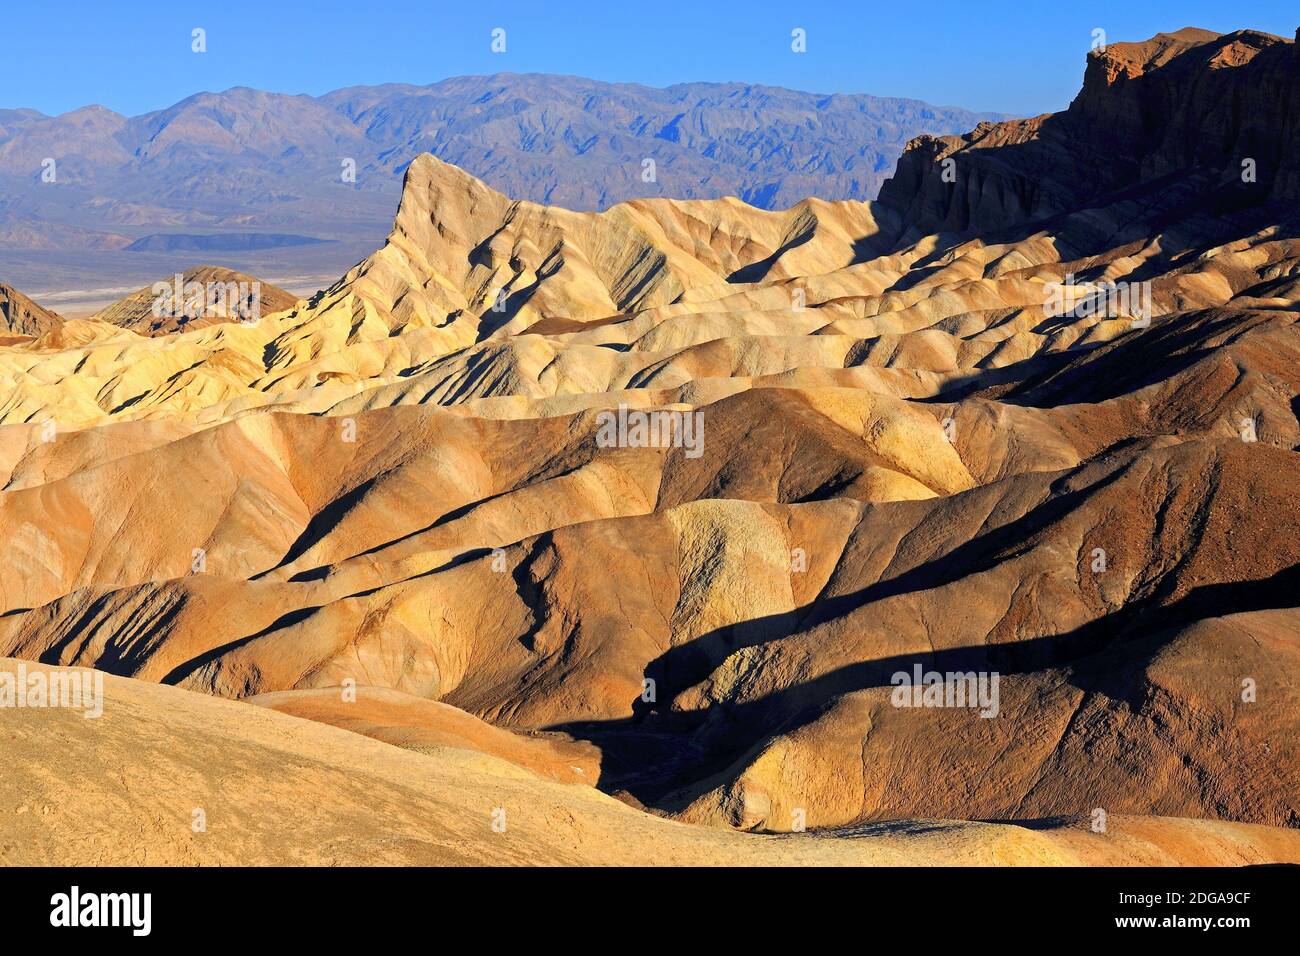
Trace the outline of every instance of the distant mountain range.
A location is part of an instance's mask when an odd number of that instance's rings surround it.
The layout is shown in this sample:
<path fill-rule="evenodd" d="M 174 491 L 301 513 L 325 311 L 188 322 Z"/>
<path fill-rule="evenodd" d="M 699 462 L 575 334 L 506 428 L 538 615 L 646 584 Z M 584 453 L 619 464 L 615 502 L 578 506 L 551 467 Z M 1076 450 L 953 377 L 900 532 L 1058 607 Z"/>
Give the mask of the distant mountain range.
<path fill-rule="evenodd" d="M 199 93 L 161 111 L 130 118 L 96 105 L 53 117 L 28 109 L 0 109 L 0 257 L 6 251 L 117 254 L 205 248 L 194 235 L 238 236 L 221 249 L 265 250 L 253 235 L 289 233 L 346 243 L 341 249 L 314 251 L 328 262 L 299 251 L 296 266 L 344 267 L 384 237 L 400 193 L 401 173 L 417 154 L 428 151 L 515 197 L 590 211 L 638 197 L 711 198 L 733 195 L 762 208 L 784 208 L 808 196 L 835 199 L 873 199 L 909 139 L 921 133 L 950 134 L 1002 116 L 931 105 L 915 100 L 857 95 L 824 95 L 746 84 L 691 83 L 660 89 L 564 76 L 502 74 L 449 79 L 429 86 L 393 85 L 350 87 L 317 97 L 235 88 L 222 93 Z M 33 269 L 50 260 L 25 260 L 24 287 L 48 285 Z M 130 266 L 114 254 L 115 276 Z M 160 263 L 151 261 L 141 272 L 152 276 Z M 158 236 L 184 234 L 179 244 Z"/>

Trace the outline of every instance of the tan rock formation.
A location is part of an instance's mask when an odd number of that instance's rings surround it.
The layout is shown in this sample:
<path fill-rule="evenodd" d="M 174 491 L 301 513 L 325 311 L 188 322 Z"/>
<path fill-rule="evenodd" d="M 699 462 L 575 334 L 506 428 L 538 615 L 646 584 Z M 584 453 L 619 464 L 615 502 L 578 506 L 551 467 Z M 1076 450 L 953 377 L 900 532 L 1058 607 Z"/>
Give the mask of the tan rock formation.
<path fill-rule="evenodd" d="M 59 315 L 40 306 L 10 286 L 0 283 L 0 337 L 8 338 L 12 336 L 39 336 L 61 325 L 63 321 Z"/>

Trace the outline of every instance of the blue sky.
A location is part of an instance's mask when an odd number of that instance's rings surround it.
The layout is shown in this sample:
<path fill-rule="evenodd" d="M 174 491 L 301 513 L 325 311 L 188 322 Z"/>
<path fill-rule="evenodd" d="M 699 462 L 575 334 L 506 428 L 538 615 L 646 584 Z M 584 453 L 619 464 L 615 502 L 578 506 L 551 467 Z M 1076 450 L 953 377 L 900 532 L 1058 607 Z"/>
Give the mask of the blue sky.
<path fill-rule="evenodd" d="M 388 82 L 429 83 L 449 76 L 504 71 L 565 73 L 660 86 L 691 80 L 746 81 L 816 91 L 911 96 L 938 104 L 1028 114 L 1063 108 L 1078 89 L 1093 28 L 1104 28 L 1111 42 L 1146 38 L 1156 32 L 1194 25 L 1224 32 L 1249 27 L 1293 37 L 1300 15 L 1296 1 L 1235 4 L 1197 0 L 1072 3 L 1059 0 L 973 0 L 902 3 L 864 0 L 778 2 L 717 0 L 533 0 L 529 2 L 376 0 L 371 2 L 249 0 L 101 0 L 54 3 L 7 0 L 0 9 L 4 56 L 0 63 L 0 107 L 29 107 L 53 114 L 95 102 L 131 115 L 158 109 L 196 92 L 246 86 L 282 92 L 318 94 L 347 85 Z M 207 30 L 207 53 L 191 52 L 191 30 Z M 807 53 L 791 52 L 791 29 L 807 31 Z M 490 52 L 491 30 L 506 29 L 506 53 Z"/>

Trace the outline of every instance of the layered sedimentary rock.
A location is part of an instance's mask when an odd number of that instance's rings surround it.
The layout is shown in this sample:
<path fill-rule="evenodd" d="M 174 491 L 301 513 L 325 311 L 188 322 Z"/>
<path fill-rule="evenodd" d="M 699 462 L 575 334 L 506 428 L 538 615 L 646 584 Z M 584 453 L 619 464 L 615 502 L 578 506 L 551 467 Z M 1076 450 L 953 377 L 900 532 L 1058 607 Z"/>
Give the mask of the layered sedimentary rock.
<path fill-rule="evenodd" d="M 1172 227 L 1187 216 L 1226 215 L 1269 201 L 1293 209 L 1300 194 L 1300 54 L 1294 41 L 1250 30 L 1223 35 L 1191 27 L 1139 43 L 1113 43 L 1090 53 L 1081 91 L 1065 112 L 1003 123 L 983 123 L 963 136 L 924 136 L 910 143 L 893 177 L 882 186 L 879 202 L 903 213 L 913 235 L 950 230 L 974 230 L 987 237 L 1009 230 L 1022 230 L 1033 221 L 1123 201 L 1144 215 L 1132 235 L 1155 238 L 1151 227 Z"/>
<path fill-rule="evenodd" d="M 468 748 L 528 777 L 601 790 L 641 809 L 716 829 L 846 831 L 902 819 L 1085 820 L 1113 861 L 1128 823 L 1095 833 L 1097 819 L 1174 817 L 1285 828 L 1259 857 L 1290 860 L 1290 831 L 1300 823 L 1300 613 L 1294 606 L 1300 555 L 1300 247 L 1285 151 L 1255 147 L 1264 123 L 1293 138 L 1295 44 L 1272 36 L 1185 31 L 1093 55 L 1082 94 L 1065 114 L 913 143 L 877 205 L 809 200 L 777 213 L 739 203 L 643 200 L 585 214 L 510 199 L 432 156 L 412 163 L 389 242 L 318 296 L 272 316 L 150 338 L 95 320 L 0 349 L 0 655 L 85 667 L 295 713 L 435 762 Z M 912 674 L 971 675 L 974 702 L 899 693 Z M 1133 148 L 1108 163 L 1067 159 L 1080 130 L 1104 140 L 1117 127 Z M 1175 93 L 1204 108 L 1159 109 Z"/>
<path fill-rule="evenodd" d="M 62 319 L 58 314 L 40 306 L 21 293 L 7 285 L 0 283 L 0 336 L 38 336 L 62 324 Z"/>

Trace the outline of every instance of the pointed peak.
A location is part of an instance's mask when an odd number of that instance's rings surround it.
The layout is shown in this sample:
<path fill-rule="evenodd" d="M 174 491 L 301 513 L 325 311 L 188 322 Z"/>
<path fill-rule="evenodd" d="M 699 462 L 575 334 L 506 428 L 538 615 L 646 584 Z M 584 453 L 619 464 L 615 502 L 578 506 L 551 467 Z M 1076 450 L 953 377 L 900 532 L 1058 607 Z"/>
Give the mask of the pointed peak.
<path fill-rule="evenodd" d="M 497 210 L 503 210 L 512 200 L 488 186 L 476 177 L 457 166 L 443 161 L 428 153 L 423 153 L 412 160 L 407 169 L 403 183 L 402 195 L 395 223 L 395 230 L 414 235 L 423 235 L 432 221 L 440 230 L 450 228 L 458 232 L 482 210 L 492 210 L 491 215 L 498 215 Z"/>
<path fill-rule="evenodd" d="M 408 165 L 404 182 L 404 190 L 413 184 L 422 185 L 455 185 L 495 192 L 480 179 L 459 166 L 444 161 L 427 152 L 417 155 Z"/>

